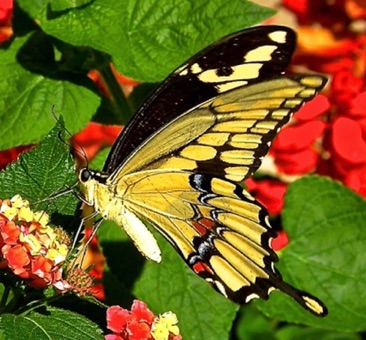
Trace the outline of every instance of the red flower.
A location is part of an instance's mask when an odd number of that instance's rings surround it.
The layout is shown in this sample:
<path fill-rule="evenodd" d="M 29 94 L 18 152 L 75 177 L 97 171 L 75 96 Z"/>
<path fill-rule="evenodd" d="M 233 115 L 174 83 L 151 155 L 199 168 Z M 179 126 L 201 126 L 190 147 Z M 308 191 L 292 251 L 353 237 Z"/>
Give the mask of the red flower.
<path fill-rule="evenodd" d="M 141 301 L 134 300 L 130 311 L 124 309 L 119 306 L 112 306 L 107 309 L 107 328 L 115 333 L 112 335 L 106 335 L 104 339 L 111 340 L 151 340 L 155 339 L 164 340 L 181 340 L 178 327 L 175 325 L 178 321 L 174 313 L 168 312 L 158 317 L 157 317 L 150 311 L 145 303 Z"/>
<path fill-rule="evenodd" d="M 121 337 L 121 339 L 126 339 L 130 340 L 135 339 L 152 339 L 150 332 L 152 323 L 155 317 L 153 313 L 147 308 L 146 304 L 140 301 L 135 300 L 131 308 L 131 312 L 118 306 L 113 306 L 107 309 L 107 328 L 113 331 L 116 335 Z"/>
<path fill-rule="evenodd" d="M 345 10 L 349 17 L 353 19 L 366 19 L 366 7 L 364 1 L 365 0 L 346 0 L 345 3 Z"/>
<path fill-rule="evenodd" d="M 363 196 L 364 197 L 366 197 L 366 166 L 362 166 L 351 170 L 347 172 L 344 179 L 344 183 L 356 192 Z"/>
<path fill-rule="evenodd" d="M 16 160 L 19 155 L 20 154 L 25 151 L 32 147 L 30 146 L 21 146 L 13 148 L 3 151 L 0 152 L 0 170 L 4 168 L 10 163 Z"/>
<path fill-rule="evenodd" d="M 315 172 L 340 180 L 362 195 L 366 195 L 366 108 L 366 35 L 363 30 L 357 29 L 358 25 L 353 25 L 352 20 L 365 17 L 366 9 L 363 5 L 363 1 L 355 0 L 338 0 L 331 2 L 312 0 L 283 0 L 283 5 L 295 14 L 300 25 L 298 29 L 298 47 L 295 53 L 293 70 L 308 68 L 316 71 L 330 74 L 328 86 L 324 95 L 319 95 L 295 114 L 295 119 L 282 129 L 273 143 L 268 156 L 259 171 L 274 178 L 270 185 L 266 182 L 266 191 L 256 185 L 254 194 L 265 204 L 269 204 L 271 213 L 278 211 L 273 205 L 272 197 L 277 197 L 275 181 L 285 180 L 287 184 L 303 174 Z"/>
<path fill-rule="evenodd" d="M 338 117 L 332 125 L 332 147 L 334 151 L 334 155 L 343 167 L 366 164 L 366 141 L 363 136 L 361 126 L 354 120 L 348 118 L 342 117 Z"/>
<path fill-rule="evenodd" d="M 273 142 L 269 155 L 274 158 L 274 163 L 277 167 L 277 172 L 292 175 L 298 175 L 314 171 L 316 169 L 319 159 L 321 150 L 316 146 L 326 130 L 327 124 L 319 118 L 329 109 L 329 103 L 326 98 L 320 96 L 306 104 L 295 116 L 298 121 L 283 128 Z"/>
<path fill-rule="evenodd" d="M 271 245 L 272 249 L 276 251 L 278 251 L 284 248 L 289 242 L 288 237 L 285 231 L 281 230 L 280 232 L 279 230 L 277 237 L 272 240 Z"/>
<path fill-rule="evenodd" d="M 11 0 L 2 0 L 0 3 L 0 44 L 6 41 L 12 36 L 13 32 L 11 25 L 12 20 L 13 8 L 13 1 Z"/>
<path fill-rule="evenodd" d="M 256 181 L 252 178 L 249 178 L 245 183 L 248 189 L 255 197 L 259 202 L 265 206 L 270 214 L 275 215 L 279 214 L 281 212 L 283 205 L 283 200 L 287 187 L 287 185 L 279 181 L 273 180 L 266 180 Z"/>

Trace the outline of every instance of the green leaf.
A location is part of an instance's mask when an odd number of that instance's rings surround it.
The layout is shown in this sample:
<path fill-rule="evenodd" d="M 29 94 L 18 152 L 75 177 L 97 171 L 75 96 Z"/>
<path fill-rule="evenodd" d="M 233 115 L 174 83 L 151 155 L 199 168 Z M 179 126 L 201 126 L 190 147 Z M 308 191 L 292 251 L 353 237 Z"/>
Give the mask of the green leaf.
<path fill-rule="evenodd" d="M 147 301 L 153 310 L 159 311 L 166 311 L 170 310 L 177 314 L 179 321 L 179 325 L 183 338 L 192 339 L 224 339 L 228 338 L 238 308 L 239 307 L 218 293 L 207 283 L 193 273 L 178 255 L 174 249 L 159 235 L 155 235 L 159 242 L 160 247 L 162 251 L 162 262 L 158 264 L 148 261 L 145 266 L 142 274 L 137 281 L 134 288 L 135 295 L 144 301 Z"/>
<path fill-rule="evenodd" d="M 23 198 L 28 200 L 31 204 L 50 196 L 54 193 L 73 185 L 77 180 L 75 172 L 75 164 L 65 143 L 60 140 L 60 132 L 64 128 L 57 123 L 53 130 L 43 140 L 40 145 L 21 155 L 16 162 L 12 163 L 4 170 L 0 172 L 0 194 L 2 199 L 10 198 L 16 194 L 20 194 Z M 46 209 L 49 214 L 55 213 L 69 215 L 74 215 L 78 200 L 71 194 L 67 194 L 53 200 L 48 200 L 36 207 L 40 209 Z"/>
<path fill-rule="evenodd" d="M 172 248 L 161 236 L 154 233 L 158 239 L 162 252 L 163 261 L 159 264 L 148 261 L 143 266 L 143 258 L 131 242 L 127 242 L 126 236 L 122 234 L 119 227 L 108 224 L 108 228 L 102 225 L 98 233 L 99 240 L 106 258 L 110 272 L 114 275 L 114 279 L 110 278 L 110 283 L 114 285 L 114 290 L 117 284 L 116 278 L 118 278 L 120 290 L 126 291 L 113 293 L 113 287 L 106 287 L 106 294 L 109 298 L 113 297 L 122 299 L 118 301 L 109 299 L 109 303 L 122 302 L 126 304 L 132 298 L 129 291 L 133 288 L 133 294 L 139 299 L 147 303 L 149 307 L 156 315 L 168 311 L 172 311 L 177 314 L 180 328 L 183 338 L 192 339 L 228 339 L 230 331 L 238 306 L 232 303 L 215 291 L 206 282 L 195 275 Z M 131 306 L 125 305 L 126 309 Z"/>
<path fill-rule="evenodd" d="M 55 112 L 63 114 L 67 127 L 71 133 L 75 133 L 85 126 L 99 105 L 100 98 L 86 86 L 92 87 L 92 82 L 81 73 L 75 74 L 69 71 L 61 70 L 64 66 L 56 61 L 55 50 L 52 39 L 39 32 L 20 38 L 16 38 L 8 49 L 0 49 L 0 90 L 2 94 L 0 98 L 0 119 L 2 123 L 0 131 L 0 149 L 4 150 L 14 146 L 36 143 L 47 134 L 54 124 L 54 119 L 51 113 L 51 108 L 55 105 Z M 75 78 L 78 84 L 71 82 Z"/>
<path fill-rule="evenodd" d="M 91 0 L 52 0 L 50 1 L 49 1 L 52 11 L 62 11 L 68 9 L 76 8 L 84 6 L 93 1 Z"/>
<path fill-rule="evenodd" d="M 264 315 L 255 308 L 254 304 L 248 304 L 240 309 L 239 315 L 237 319 L 237 326 L 235 330 L 237 340 L 256 340 L 261 339 L 272 340 L 276 339 L 273 333 L 273 326 L 271 320 L 267 319 Z"/>
<path fill-rule="evenodd" d="M 274 318 L 291 322 L 301 323 L 343 332 L 353 332 L 366 330 L 366 300 L 361 297 L 364 293 L 366 278 L 366 258 L 364 254 L 366 243 L 366 235 L 364 231 L 364 226 L 366 218 L 366 203 L 361 197 L 339 183 L 326 178 L 313 176 L 301 179 L 290 186 L 287 192 L 283 214 L 283 224 L 289 236 L 289 245 L 281 252 L 278 267 L 284 279 L 298 288 L 306 291 L 320 298 L 328 307 L 329 315 L 324 318 L 318 318 L 301 309 L 293 300 L 280 293 L 273 293 L 268 303 L 257 303 L 264 312 Z"/>
<path fill-rule="evenodd" d="M 4 285 L 1 281 L 0 286 L 0 299 L 1 303 L 0 310 L 0 315 L 4 309 L 4 307 L 6 308 L 8 304 L 12 303 L 11 302 L 14 298 L 14 293 L 12 289 L 8 286 Z M 0 280 L 1 280 L 4 278 L 2 277 L 7 275 L 5 273 L 1 273 L 0 276 Z"/>
<path fill-rule="evenodd" d="M 9 314 L 4 314 L 1 319 L 0 323 L 4 333 L 4 339 L 32 339 L 43 340 L 41 339 L 64 340 L 69 339 L 71 340 L 104 339 L 101 329 L 95 324 L 86 318 L 79 314 L 64 310 L 55 308 L 49 308 L 43 313 L 32 312 L 24 316 L 20 316 Z"/>
<path fill-rule="evenodd" d="M 96 0 L 88 4 L 80 10 L 78 8 L 66 11 L 62 14 L 49 12 L 47 1 L 35 8 L 32 3 L 27 0 L 19 0 L 20 6 L 34 17 L 45 32 L 64 41 L 77 46 L 89 46 L 107 53 L 112 56 L 114 64 L 121 73 L 132 78 L 152 82 L 159 81 L 188 58 L 209 44 L 225 35 L 260 22 L 272 15 L 274 11 L 254 4 L 249 1 L 241 0 L 228 1 L 218 0 L 199 0 L 186 2 L 177 0 L 128 0 L 124 1 L 104 0 Z"/>
<path fill-rule="evenodd" d="M 107 265 L 104 270 L 103 278 L 106 300 L 109 305 L 118 304 L 129 309 L 134 298 L 132 291 L 133 286 L 138 277 L 140 276 L 144 266 L 145 260 L 124 232 L 121 232 L 121 228 L 111 221 L 104 221 L 99 228 L 98 233 L 98 239 L 104 255 L 107 261 Z"/>
<path fill-rule="evenodd" d="M 342 333 L 331 331 L 312 328 L 306 328 L 293 325 L 289 325 L 291 326 L 286 326 L 280 329 L 276 334 L 276 340 L 311 340 L 315 339 L 320 340 L 361 340 L 361 336 L 357 334 L 351 333 Z"/>
<path fill-rule="evenodd" d="M 93 169 L 98 169 L 99 171 L 102 170 L 103 167 L 108 155 L 110 151 L 110 147 L 106 147 L 108 148 L 103 148 L 102 150 L 98 152 L 96 156 L 95 156 L 90 164 L 90 168 Z"/>

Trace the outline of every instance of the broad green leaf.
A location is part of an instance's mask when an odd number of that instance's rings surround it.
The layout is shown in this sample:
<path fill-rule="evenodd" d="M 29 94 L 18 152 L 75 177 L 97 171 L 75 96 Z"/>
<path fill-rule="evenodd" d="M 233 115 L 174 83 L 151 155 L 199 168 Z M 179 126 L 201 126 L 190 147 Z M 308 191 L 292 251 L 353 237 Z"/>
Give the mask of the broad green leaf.
<path fill-rule="evenodd" d="M 108 155 L 110 151 L 110 148 L 105 148 L 98 152 L 97 154 L 93 159 L 90 165 L 90 168 L 93 169 L 102 170 L 103 167 Z"/>
<path fill-rule="evenodd" d="M 172 311 L 178 315 L 179 325 L 183 338 L 192 339 L 228 339 L 231 327 L 238 307 L 216 292 L 203 280 L 199 278 L 185 265 L 183 261 L 167 242 L 157 235 L 162 252 L 163 260 L 159 264 L 148 261 L 143 265 L 143 258 L 134 247 L 122 234 L 119 227 L 108 224 L 108 228 L 101 226 L 98 234 L 101 246 L 106 257 L 110 273 L 114 275 L 114 279 L 110 278 L 110 283 L 117 284 L 116 277 L 119 282 L 118 286 L 120 290 L 126 290 L 126 292 L 108 293 L 108 287 L 106 287 L 107 298 L 113 296 L 121 299 L 122 303 L 127 303 L 130 291 L 133 287 L 133 294 L 139 299 L 147 303 L 150 309 L 156 314 L 162 313 L 166 311 Z M 109 303 L 116 303 L 116 301 L 109 301 Z"/>
<path fill-rule="evenodd" d="M 20 6 L 34 17 L 45 32 L 61 40 L 77 46 L 89 46 L 107 53 L 112 56 L 114 64 L 121 73 L 132 78 L 152 82 L 159 81 L 188 58 L 209 44 L 225 35 L 260 22 L 272 15 L 274 11 L 266 8 L 260 7 L 246 0 L 236 0 L 228 2 L 221 0 L 201 0 L 191 1 L 167 0 L 156 1 L 150 0 L 128 0 L 124 1 L 104 0 L 96 0 L 86 5 L 82 8 L 75 8 L 61 13 L 50 13 L 47 5 L 48 1 L 39 2 L 37 7 L 27 0 L 19 0 Z"/>
<path fill-rule="evenodd" d="M 63 135 L 59 133 L 64 128 L 57 123 L 53 129 L 43 140 L 40 145 L 21 155 L 16 162 L 12 163 L 4 170 L 0 172 L 0 191 L 1 199 L 10 198 L 16 194 L 20 194 L 25 199 L 32 203 L 39 201 L 74 184 L 77 179 L 75 172 L 75 164 L 70 155 L 69 149 L 60 139 Z M 74 215 L 78 200 L 73 195 L 68 194 L 53 200 L 47 200 L 43 204 L 37 205 L 37 209 L 46 209 L 48 213 Z"/>
<path fill-rule="evenodd" d="M 276 334 L 276 340 L 311 340 L 315 339 L 320 340 L 360 340 L 362 339 L 360 335 L 353 333 L 341 333 L 333 331 L 317 329 L 313 328 L 297 326 L 293 325 L 289 325 L 281 328 Z"/>
<path fill-rule="evenodd" d="M 97 325 L 81 315 L 73 312 L 55 308 L 49 308 L 43 313 L 32 312 L 24 316 L 20 315 L 4 314 L 1 319 L 0 323 L 4 333 L 4 339 L 11 340 L 16 339 L 59 340 L 89 340 L 104 339 L 101 329 Z"/>
<path fill-rule="evenodd" d="M 159 236 L 159 242 L 162 252 L 162 262 L 158 264 L 150 262 L 147 262 L 141 275 L 135 285 L 134 293 L 138 297 L 145 301 L 148 301 L 150 306 L 155 309 L 170 310 L 176 313 L 180 322 L 180 327 L 183 337 L 189 339 L 228 339 L 238 306 L 228 300 L 217 292 L 207 283 L 192 272 L 169 244 Z"/>
<path fill-rule="evenodd" d="M 14 298 L 14 294 L 11 288 L 5 285 L 1 282 L 0 285 L 0 298 L 1 304 L 0 311 L 0 315 L 2 314 L 4 310 L 3 308 L 9 304 Z M 1 272 L 0 276 L 0 280 L 3 280 L 3 277 L 6 277 L 6 273 L 2 272 Z"/>
<path fill-rule="evenodd" d="M 98 233 L 98 240 L 107 262 L 104 272 L 103 279 L 105 290 L 106 300 L 109 305 L 118 304 L 125 308 L 129 309 L 134 298 L 132 291 L 135 282 L 143 270 L 145 262 L 143 257 L 136 248 L 125 233 L 121 231 L 121 228 L 111 221 L 104 221 L 99 228 Z M 158 310 L 155 312 L 164 312 Z"/>
<path fill-rule="evenodd" d="M 366 203 L 361 197 L 339 183 L 329 179 L 314 176 L 301 179 L 297 181 L 289 187 L 286 197 L 286 203 L 283 212 L 283 224 L 289 236 L 289 245 L 281 252 L 278 267 L 284 279 L 298 288 L 306 291 L 320 298 L 328 307 L 329 315 L 323 318 L 318 318 L 301 309 L 296 302 L 280 293 L 272 293 L 268 303 L 257 303 L 263 311 L 268 315 L 274 318 L 291 322 L 301 323 L 343 332 L 353 332 L 366 330 L 366 300 L 362 298 L 365 290 L 366 274 L 366 259 L 364 250 L 366 246 L 366 235 L 364 231 L 364 226 L 366 219 Z"/>
<path fill-rule="evenodd" d="M 86 5 L 93 1 L 91 0 L 50 0 L 52 1 L 48 1 L 50 5 L 51 10 L 54 11 L 61 11 L 69 9 L 81 7 Z"/>
<path fill-rule="evenodd" d="M 81 73 L 77 75 L 79 86 L 69 80 L 74 76 L 71 72 L 63 72 L 61 64 L 56 61 L 55 50 L 50 38 L 40 32 L 37 32 L 14 40 L 8 49 L 0 49 L 0 90 L 2 94 L 0 98 L 0 118 L 1 122 L 0 135 L 0 149 L 4 150 L 14 146 L 31 144 L 38 142 L 47 134 L 54 124 L 55 120 L 51 114 L 51 110 L 54 105 L 56 114 L 60 113 L 65 117 L 66 126 L 71 133 L 75 133 L 85 126 L 97 109 L 100 99 L 95 93 L 86 87 L 93 84 Z"/>
<path fill-rule="evenodd" d="M 273 333 L 273 321 L 267 318 L 259 311 L 255 308 L 254 304 L 249 304 L 242 307 L 237 318 L 235 332 L 237 340 L 256 340 L 261 339 L 272 340 L 276 339 Z"/>

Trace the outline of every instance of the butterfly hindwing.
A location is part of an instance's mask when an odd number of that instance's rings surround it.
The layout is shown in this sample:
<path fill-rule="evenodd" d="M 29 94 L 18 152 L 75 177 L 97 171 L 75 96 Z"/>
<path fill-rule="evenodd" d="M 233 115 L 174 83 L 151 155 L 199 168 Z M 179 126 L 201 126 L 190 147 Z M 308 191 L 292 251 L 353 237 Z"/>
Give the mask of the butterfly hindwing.
<path fill-rule="evenodd" d="M 247 192 L 241 187 L 233 182 L 202 174 L 176 170 L 167 171 L 158 169 L 138 172 L 126 176 L 122 182 L 127 186 L 124 190 L 124 202 L 126 209 L 142 219 L 151 223 L 173 246 L 192 270 L 212 285 L 215 289 L 235 302 L 243 304 L 257 297 L 267 299 L 272 290 L 279 289 L 296 299 L 299 303 L 316 315 L 322 315 L 326 313 L 325 307 L 318 299 L 283 282 L 281 276 L 273 264 L 279 259 L 269 244 L 276 233 L 270 227 L 266 210 Z M 144 242 L 144 236 L 140 242 Z"/>

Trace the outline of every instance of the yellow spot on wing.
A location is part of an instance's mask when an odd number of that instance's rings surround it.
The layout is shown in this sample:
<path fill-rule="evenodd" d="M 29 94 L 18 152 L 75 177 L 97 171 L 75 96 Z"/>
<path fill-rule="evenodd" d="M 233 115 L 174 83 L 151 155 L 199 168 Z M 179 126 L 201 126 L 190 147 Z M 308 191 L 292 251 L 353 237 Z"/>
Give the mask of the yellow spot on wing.
<path fill-rule="evenodd" d="M 261 121 L 256 124 L 257 129 L 258 128 L 259 128 L 267 130 L 274 130 L 278 123 L 277 121 Z"/>
<path fill-rule="evenodd" d="M 260 46 L 255 49 L 250 50 L 245 56 L 244 61 L 247 62 L 263 61 L 267 61 L 271 60 L 271 56 L 273 52 L 277 49 L 277 46 L 273 45 L 263 45 L 265 46 Z"/>
<path fill-rule="evenodd" d="M 226 178 L 233 181 L 238 182 L 244 179 L 249 170 L 249 167 L 241 167 L 237 166 L 239 167 L 226 167 L 225 170 L 225 178 Z"/>
<path fill-rule="evenodd" d="M 212 69 L 205 71 L 198 75 L 198 78 L 202 81 L 208 83 L 219 83 L 227 81 L 241 80 L 250 79 L 256 79 L 259 75 L 259 71 L 263 65 L 262 63 L 253 63 L 249 64 L 242 64 L 232 67 L 232 73 L 228 76 L 221 76 L 217 75 L 218 71 L 217 69 Z"/>
<path fill-rule="evenodd" d="M 231 81 L 229 82 L 215 85 L 215 87 L 219 93 L 222 93 L 238 87 L 240 86 L 244 86 L 249 83 L 247 82 L 249 81 Z"/>
<path fill-rule="evenodd" d="M 211 131 L 224 132 L 226 132 L 241 133 L 245 131 L 256 123 L 256 121 L 252 120 L 238 120 L 238 121 L 231 122 L 233 121 L 219 123 L 212 127 Z"/>
<path fill-rule="evenodd" d="M 306 296 L 303 296 L 303 298 L 305 302 L 309 309 L 313 310 L 316 314 L 321 315 L 324 313 L 324 307 L 321 305 L 315 300 L 310 297 Z"/>
<path fill-rule="evenodd" d="M 214 148 L 210 146 L 200 145 L 189 145 L 183 149 L 180 153 L 182 157 L 185 157 L 196 161 L 200 161 L 209 160 L 215 157 L 217 152 L 218 151 Z"/>
<path fill-rule="evenodd" d="M 254 151 L 246 150 L 231 150 L 227 151 L 223 151 L 220 155 L 220 159 L 226 163 L 244 165 L 251 165 L 254 157 Z M 248 164 L 248 159 L 250 160 Z"/>
<path fill-rule="evenodd" d="M 301 79 L 301 84 L 312 87 L 316 88 L 322 85 L 323 81 L 324 81 L 323 78 L 322 78 L 318 76 L 307 76 Z"/>
<path fill-rule="evenodd" d="M 289 110 L 283 109 L 279 109 L 277 110 L 273 110 L 271 114 L 271 117 L 276 120 L 280 120 L 284 118 L 283 117 L 287 116 L 289 114 Z"/>
<path fill-rule="evenodd" d="M 231 183 L 218 178 L 213 178 L 211 182 L 212 191 L 217 194 L 229 197 L 234 197 L 234 198 L 238 197 L 234 194 L 234 190 L 236 189 L 236 186 L 235 185 Z"/>
<path fill-rule="evenodd" d="M 299 99 L 288 99 L 290 100 L 286 100 L 285 105 L 286 108 L 293 108 L 301 104 L 303 102 Z"/>
<path fill-rule="evenodd" d="M 228 133 L 207 133 L 198 138 L 198 143 L 207 145 L 216 146 L 221 146 L 225 144 L 229 139 L 230 134 Z"/>

